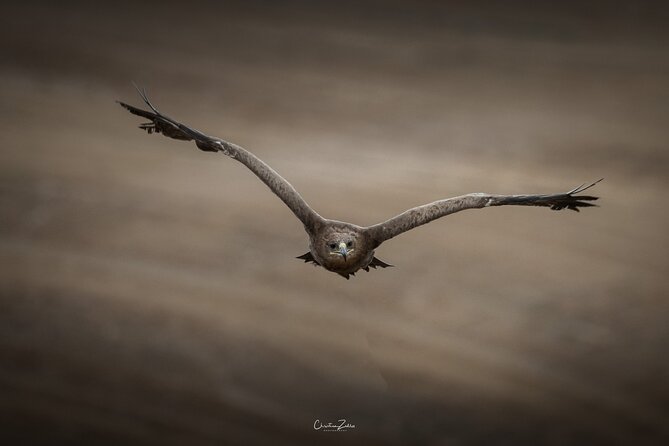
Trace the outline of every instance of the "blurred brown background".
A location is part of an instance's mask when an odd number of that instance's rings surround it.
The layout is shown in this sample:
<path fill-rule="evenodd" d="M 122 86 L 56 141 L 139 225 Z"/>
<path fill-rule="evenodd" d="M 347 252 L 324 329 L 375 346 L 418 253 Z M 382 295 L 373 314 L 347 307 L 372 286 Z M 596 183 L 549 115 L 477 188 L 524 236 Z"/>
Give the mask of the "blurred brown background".
<path fill-rule="evenodd" d="M 669 440 L 669 348 L 667 167 L 669 163 L 669 14 L 655 3 L 571 3 L 539 7 L 535 2 L 388 3 L 236 2 L 194 4 L 25 2 L 3 9 L 0 34 L 0 437 L 1 444 L 429 444 L 666 444 Z M 556 192 L 605 176 L 595 190 L 602 207 L 578 213 L 506 207 L 460 213 L 408 233 L 380 247 L 377 256 L 397 267 L 358 275 L 350 281 L 293 259 L 307 250 L 307 239 L 298 221 L 247 169 L 223 156 L 198 152 L 193 145 L 144 134 L 135 127 L 141 122 L 114 103 L 117 98 L 139 105 L 131 80 L 147 87 L 152 98 L 167 114 L 250 149 L 284 175 L 322 215 L 367 226 L 416 205 L 469 192 L 513 193 Z M 345 433 L 314 432 L 314 420 L 334 421 L 342 417 L 357 427 Z"/>

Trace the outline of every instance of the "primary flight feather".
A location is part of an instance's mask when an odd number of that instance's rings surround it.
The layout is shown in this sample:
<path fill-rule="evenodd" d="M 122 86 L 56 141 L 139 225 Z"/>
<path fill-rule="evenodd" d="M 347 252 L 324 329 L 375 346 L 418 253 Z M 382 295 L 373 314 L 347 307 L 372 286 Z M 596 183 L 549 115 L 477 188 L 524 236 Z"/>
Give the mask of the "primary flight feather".
<path fill-rule="evenodd" d="M 310 239 L 309 252 L 296 258 L 319 265 L 348 279 L 360 269 L 381 268 L 392 266 L 376 258 L 375 251 L 383 242 L 411 229 L 447 215 L 464 210 L 507 205 L 541 206 L 556 210 L 567 209 L 578 211 L 582 207 L 590 207 L 598 197 L 587 195 L 578 195 L 598 183 L 601 179 L 592 183 L 583 185 L 564 193 L 537 195 L 498 195 L 475 193 L 437 201 L 410 209 L 384 222 L 366 227 L 324 218 L 312 209 L 288 181 L 252 153 L 237 145 L 224 140 L 206 135 L 159 112 L 149 100 L 145 90 L 136 88 L 150 111 L 143 110 L 119 101 L 120 105 L 134 114 L 150 120 L 138 126 L 149 133 L 160 133 L 171 138 L 187 141 L 194 141 L 200 150 L 211 152 L 219 152 L 242 163 L 264 182 L 288 207 L 302 223 Z"/>

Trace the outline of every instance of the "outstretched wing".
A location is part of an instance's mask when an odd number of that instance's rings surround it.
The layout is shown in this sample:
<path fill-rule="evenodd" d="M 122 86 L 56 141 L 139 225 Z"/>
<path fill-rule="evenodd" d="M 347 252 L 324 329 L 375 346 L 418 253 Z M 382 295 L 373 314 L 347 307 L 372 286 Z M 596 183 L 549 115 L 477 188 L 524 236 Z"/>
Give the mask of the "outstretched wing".
<path fill-rule="evenodd" d="M 570 209 L 578 212 L 580 207 L 588 207 L 595 206 L 591 201 L 597 200 L 599 197 L 578 194 L 592 187 L 602 179 L 587 185 L 582 185 L 568 192 L 564 193 L 541 195 L 494 195 L 482 193 L 477 193 L 441 200 L 428 204 L 410 209 L 382 223 L 366 228 L 369 235 L 379 244 L 400 234 L 444 216 L 467 209 L 475 209 L 493 206 L 514 205 L 549 207 L 553 210 Z"/>
<path fill-rule="evenodd" d="M 160 133 L 171 138 L 188 141 L 194 140 L 198 148 L 204 151 L 215 152 L 220 152 L 242 163 L 247 167 L 257 176 L 285 203 L 304 225 L 307 231 L 311 232 L 325 220 L 315 212 L 298 193 L 291 184 L 265 163 L 250 152 L 235 144 L 206 135 L 181 123 L 159 112 L 148 99 L 145 91 L 136 87 L 140 95 L 151 111 L 143 110 L 119 101 L 118 103 L 133 114 L 147 118 L 150 122 L 142 124 L 138 127 L 150 133 Z"/>

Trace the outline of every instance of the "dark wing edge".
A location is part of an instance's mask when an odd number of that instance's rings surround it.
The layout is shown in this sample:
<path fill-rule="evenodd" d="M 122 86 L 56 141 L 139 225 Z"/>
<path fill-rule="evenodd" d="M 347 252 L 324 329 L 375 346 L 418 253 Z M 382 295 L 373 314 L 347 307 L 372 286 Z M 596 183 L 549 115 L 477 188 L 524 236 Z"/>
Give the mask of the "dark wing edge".
<path fill-rule="evenodd" d="M 376 242 L 377 246 L 383 242 L 400 234 L 444 216 L 468 209 L 476 209 L 494 206 L 515 205 L 548 207 L 553 210 L 569 209 L 578 212 L 580 207 L 589 207 L 598 206 L 590 202 L 596 200 L 600 197 L 588 195 L 578 195 L 603 180 L 603 178 L 591 183 L 585 183 L 565 193 L 534 195 L 496 195 L 481 193 L 475 193 L 438 201 L 410 209 L 384 222 L 365 228 L 370 237 Z"/>
<path fill-rule="evenodd" d="M 565 193 L 542 195 L 522 195 L 500 196 L 492 196 L 490 203 L 486 206 L 518 205 L 535 206 L 541 206 L 548 207 L 553 210 L 558 210 L 567 209 L 579 212 L 581 207 L 596 207 L 597 205 L 591 202 L 599 199 L 599 197 L 588 195 L 575 195 L 591 188 L 604 179 L 600 179 L 591 183 L 585 183 Z"/>
<path fill-rule="evenodd" d="M 150 134 L 155 132 L 174 139 L 185 141 L 194 141 L 199 149 L 208 152 L 221 152 L 245 165 L 281 199 L 304 225 L 308 232 L 315 230 L 325 220 L 312 209 L 288 181 L 282 177 L 268 165 L 250 152 L 235 144 L 209 136 L 177 121 L 158 111 L 149 99 L 145 89 L 141 89 L 133 83 L 140 96 L 151 111 L 143 110 L 123 102 L 117 101 L 120 105 L 131 113 L 149 120 L 150 122 L 140 124 L 139 128 Z"/>

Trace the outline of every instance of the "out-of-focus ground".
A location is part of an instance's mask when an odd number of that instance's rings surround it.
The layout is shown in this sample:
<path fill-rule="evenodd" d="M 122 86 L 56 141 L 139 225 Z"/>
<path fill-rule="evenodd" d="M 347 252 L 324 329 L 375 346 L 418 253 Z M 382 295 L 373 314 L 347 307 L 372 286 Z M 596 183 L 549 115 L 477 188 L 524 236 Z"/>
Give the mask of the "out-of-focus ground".
<path fill-rule="evenodd" d="M 667 173 L 669 165 L 669 16 L 653 4 L 563 4 L 539 8 L 533 3 L 404 4 L 378 3 L 249 3 L 180 5 L 121 3 L 92 4 L 20 2 L 2 12 L 0 31 L 0 437 L 3 444 L 458 444 L 666 444 L 669 439 L 669 323 Z M 307 250 L 307 240 L 297 219 L 249 171 L 230 159 L 197 151 L 193 145 L 144 134 L 135 127 L 141 122 L 113 103 L 117 99 L 140 104 L 130 80 L 146 85 L 156 104 L 171 116 L 248 148 L 283 174 L 322 215 L 367 226 L 418 204 L 470 192 L 513 193 L 556 192 L 605 176 L 595 190 L 602 207 L 576 213 L 527 208 L 504 208 L 464 212 L 407 233 L 381 246 L 376 255 L 397 267 L 360 274 L 350 281 L 293 259 Z M 344 434 L 314 431 L 314 420 L 334 421 L 342 417 L 357 426 Z"/>

